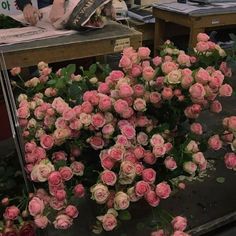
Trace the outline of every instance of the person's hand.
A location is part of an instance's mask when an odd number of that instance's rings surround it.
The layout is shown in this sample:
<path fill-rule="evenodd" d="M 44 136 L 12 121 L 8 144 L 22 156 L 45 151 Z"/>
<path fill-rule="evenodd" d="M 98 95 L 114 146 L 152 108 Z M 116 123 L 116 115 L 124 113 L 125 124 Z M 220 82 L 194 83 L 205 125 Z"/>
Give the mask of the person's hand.
<path fill-rule="evenodd" d="M 42 16 L 42 13 L 41 15 L 40 11 L 30 4 L 28 4 L 24 7 L 23 12 L 23 14 L 26 21 L 32 25 L 36 25 L 36 24 L 38 21 Z"/>
<path fill-rule="evenodd" d="M 63 1 L 59 0 L 61 1 L 54 0 L 50 13 L 49 17 L 51 22 L 53 23 L 59 19 L 63 16 L 65 12 L 64 5 L 64 1 L 62 0 Z"/>

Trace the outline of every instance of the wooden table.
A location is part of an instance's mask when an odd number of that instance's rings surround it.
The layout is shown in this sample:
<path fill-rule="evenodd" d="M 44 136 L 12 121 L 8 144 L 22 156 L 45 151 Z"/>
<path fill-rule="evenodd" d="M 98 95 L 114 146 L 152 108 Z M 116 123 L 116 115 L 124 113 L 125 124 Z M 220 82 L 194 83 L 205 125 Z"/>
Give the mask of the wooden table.
<path fill-rule="evenodd" d="M 86 32 L 81 32 L 76 34 L 54 38 L 44 39 L 28 42 L 19 43 L 12 45 L 0 46 L 0 52 L 3 52 L 7 67 L 9 69 L 16 66 L 27 67 L 32 65 L 36 65 L 39 61 L 44 61 L 49 63 L 96 56 L 104 55 L 122 51 L 125 46 L 130 46 L 137 48 L 142 45 L 142 33 L 135 30 L 114 22 L 111 22 L 102 29 Z"/>
<path fill-rule="evenodd" d="M 194 14 L 187 14 L 171 11 L 161 9 L 157 7 L 153 7 L 153 14 L 156 20 L 155 27 L 155 39 L 154 43 L 155 51 L 156 52 L 166 39 L 165 36 L 167 30 L 169 30 L 166 23 L 169 22 L 184 26 L 190 29 L 188 46 L 191 48 L 195 46 L 197 38 L 197 34 L 201 32 L 205 32 L 207 29 L 211 29 L 221 27 L 227 27 L 236 26 L 236 9 L 231 8 L 231 9 L 226 8 L 224 9 L 215 8 L 210 11 L 210 10 L 204 12 L 203 10 L 199 12 L 194 12 Z"/>

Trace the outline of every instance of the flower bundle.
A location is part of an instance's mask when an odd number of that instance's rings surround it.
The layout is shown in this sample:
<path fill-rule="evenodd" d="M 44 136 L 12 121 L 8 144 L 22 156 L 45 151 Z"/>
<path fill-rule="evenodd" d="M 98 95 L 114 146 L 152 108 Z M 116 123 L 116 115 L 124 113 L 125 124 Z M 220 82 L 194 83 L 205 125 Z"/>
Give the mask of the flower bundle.
<path fill-rule="evenodd" d="M 124 212 L 128 215 L 130 206 L 136 202 L 141 201 L 155 208 L 163 201 L 170 197 L 176 187 L 171 180 L 180 175 L 194 175 L 206 169 L 207 161 L 204 155 L 206 138 L 203 126 L 196 120 L 203 110 L 208 110 L 217 113 L 223 108 L 217 98 L 232 95 L 232 89 L 229 84 L 225 83 L 225 77 L 230 77 L 230 70 L 225 63 L 220 64 L 225 56 L 223 49 L 209 41 L 209 36 L 200 33 L 194 54 L 190 56 L 183 51 L 179 50 L 169 41 L 165 43 L 159 56 L 151 58 L 149 48 L 141 47 L 136 51 L 132 47 L 124 49 L 119 64 L 120 70 L 112 70 L 102 82 L 96 78 L 96 65 L 91 66 L 89 71 L 83 71 L 82 75 L 75 75 L 75 68 L 71 65 L 58 71 L 54 75 L 46 63 L 41 62 L 38 66 L 39 76 L 26 81 L 27 94 L 20 94 L 18 98 L 19 103 L 17 112 L 25 141 L 25 167 L 30 179 L 35 185 L 36 189 L 29 199 L 28 210 L 38 228 L 45 228 L 49 222 L 53 223 L 55 228 L 66 229 L 72 225 L 73 221 L 79 214 L 79 199 L 89 194 L 94 201 L 101 206 L 101 214 L 97 217 L 96 232 L 113 230 L 121 219 Z M 164 224 L 152 235 L 187 235 L 184 231 L 187 225 L 186 218 L 179 216 L 171 220 L 171 226 L 168 230 L 164 229 Z M 208 65 L 206 58 L 214 64 Z M 180 183 L 179 187 L 184 188 L 184 184 Z"/>

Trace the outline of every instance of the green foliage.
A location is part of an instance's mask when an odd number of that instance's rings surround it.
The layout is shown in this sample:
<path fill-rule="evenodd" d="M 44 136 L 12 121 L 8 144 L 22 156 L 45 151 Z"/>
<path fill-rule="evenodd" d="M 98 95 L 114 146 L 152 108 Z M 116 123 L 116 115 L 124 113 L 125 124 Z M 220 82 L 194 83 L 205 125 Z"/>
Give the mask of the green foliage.
<path fill-rule="evenodd" d="M 17 21 L 9 16 L 3 15 L 5 14 L 0 14 L 0 29 L 18 28 L 23 27 L 23 25 L 18 21 Z"/>

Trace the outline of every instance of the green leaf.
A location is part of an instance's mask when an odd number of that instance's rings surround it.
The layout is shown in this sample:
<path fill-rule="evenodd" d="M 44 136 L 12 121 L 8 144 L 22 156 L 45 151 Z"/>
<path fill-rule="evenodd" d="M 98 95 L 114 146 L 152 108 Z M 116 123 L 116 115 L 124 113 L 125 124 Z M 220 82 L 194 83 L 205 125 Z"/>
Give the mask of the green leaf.
<path fill-rule="evenodd" d="M 225 177 L 218 177 L 216 180 L 217 182 L 221 184 L 225 182 Z"/>
<path fill-rule="evenodd" d="M 66 68 L 66 69 L 68 76 L 69 76 L 74 73 L 75 73 L 76 69 L 76 65 L 74 64 L 69 64 Z"/>
<path fill-rule="evenodd" d="M 54 79 L 50 80 L 46 83 L 49 85 L 55 85 L 57 81 Z"/>
<path fill-rule="evenodd" d="M 131 216 L 130 212 L 127 210 L 119 212 L 119 219 L 122 220 L 126 221 L 131 220 L 132 217 Z"/>
<path fill-rule="evenodd" d="M 91 75 L 95 75 L 95 74 L 97 70 L 97 64 L 93 64 L 89 67 L 89 71 Z"/>
<path fill-rule="evenodd" d="M 80 86 L 78 85 L 73 84 L 69 87 L 68 91 L 69 95 L 70 98 L 74 100 L 74 99 L 78 99 L 79 96 L 80 98 L 82 94 L 82 90 Z"/>

